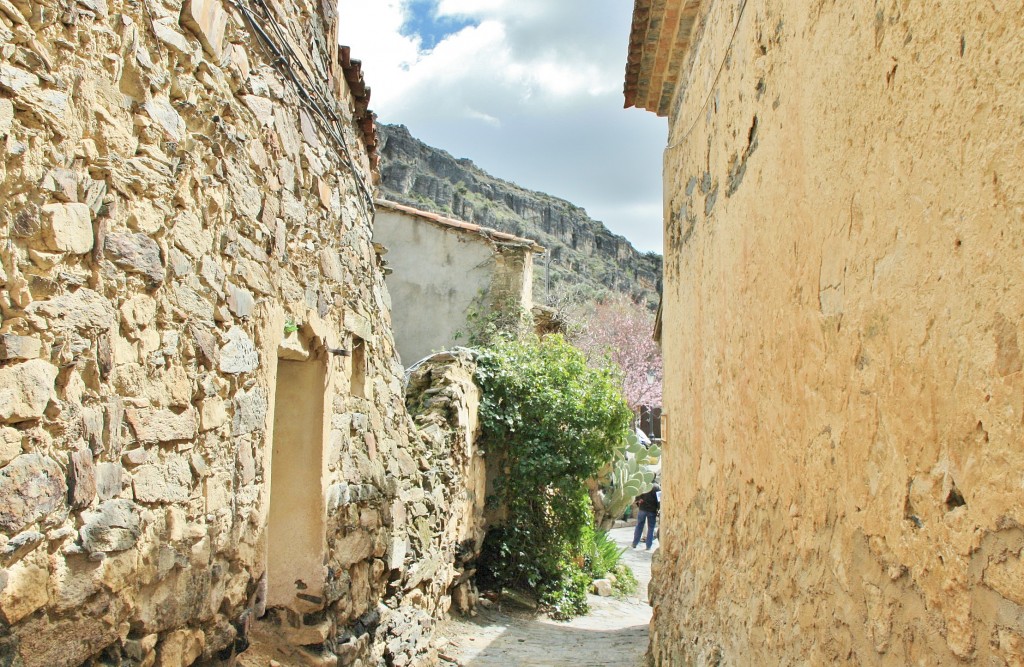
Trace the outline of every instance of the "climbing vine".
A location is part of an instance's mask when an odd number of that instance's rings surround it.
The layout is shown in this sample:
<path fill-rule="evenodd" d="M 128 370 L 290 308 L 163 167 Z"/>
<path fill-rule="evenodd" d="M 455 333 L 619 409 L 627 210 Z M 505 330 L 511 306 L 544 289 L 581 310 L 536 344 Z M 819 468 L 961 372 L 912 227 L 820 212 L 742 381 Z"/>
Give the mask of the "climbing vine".
<path fill-rule="evenodd" d="M 500 457 L 502 472 L 495 481 L 493 501 L 504 510 L 505 521 L 488 535 L 481 558 L 482 577 L 500 588 L 512 588 L 534 592 L 553 617 L 567 618 L 586 612 L 586 591 L 591 579 L 584 571 L 583 538 L 593 521 L 585 482 L 610 461 L 629 426 L 632 415 L 619 389 L 621 381 L 611 368 L 589 368 L 583 354 L 557 334 L 540 339 L 532 336 L 523 340 L 497 339 L 478 358 L 477 382 L 483 390 L 480 412 L 484 441 L 489 452 Z"/>

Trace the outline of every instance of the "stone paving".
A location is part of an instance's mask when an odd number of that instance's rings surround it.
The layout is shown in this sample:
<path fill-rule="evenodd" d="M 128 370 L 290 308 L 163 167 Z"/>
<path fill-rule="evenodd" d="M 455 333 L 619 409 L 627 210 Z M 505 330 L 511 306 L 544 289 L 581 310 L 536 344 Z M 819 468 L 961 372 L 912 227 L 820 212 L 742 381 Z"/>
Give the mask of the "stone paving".
<path fill-rule="evenodd" d="M 651 551 L 629 549 L 633 527 L 611 530 L 612 537 L 627 550 L 622 558 L 633 570 L 639 582 L 638 593 L 633 597 L 623 600 L 590 596 L 591 614 L 568 622 L 558 622 L 545 617 L 507 611 L 498 611 L 495 607 L 481 608 L 479 615 L 471 619 L 456 618 L 444 624 L 442 632 L 450 641 L 439 650 L 448 663 L 466 667 L 641 667 L 648 642 L 648 625 L 652 612 L 646 601 L 647 585 L 650 579 Z M 659 547 L 655 541 L 654 552 Z"/>

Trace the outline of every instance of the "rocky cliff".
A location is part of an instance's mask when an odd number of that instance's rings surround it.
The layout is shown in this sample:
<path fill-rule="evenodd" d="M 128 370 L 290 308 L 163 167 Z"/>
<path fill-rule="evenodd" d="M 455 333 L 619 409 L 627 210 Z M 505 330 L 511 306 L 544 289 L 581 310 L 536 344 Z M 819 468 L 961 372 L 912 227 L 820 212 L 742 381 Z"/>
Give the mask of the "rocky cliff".
<path fill-rule="evenodd" d="M 564 200 L 539 192 L 531 191 L 492 176 L 467 159 L 457 159 L 412 137 L 407 128 L 400 125 L 381 125 L 382 163 L 381 194 L 386 198 L 423 209 L 453 216 L 477 224 L 536 240 L 547 248 L 550 254 L 539 258 L 534 286 L 535 300 L 539 303 L 550 303 L 549 295 L 576 289 L 582 298 L 591 298 L 605 289 L 622 292 L 652 305 L 656 304 L 661 278 L 662 258 L 654 253 L 641 253 L 624 238 L 613 234 L 601 223 L 590 218 L 583 209 Z"/>

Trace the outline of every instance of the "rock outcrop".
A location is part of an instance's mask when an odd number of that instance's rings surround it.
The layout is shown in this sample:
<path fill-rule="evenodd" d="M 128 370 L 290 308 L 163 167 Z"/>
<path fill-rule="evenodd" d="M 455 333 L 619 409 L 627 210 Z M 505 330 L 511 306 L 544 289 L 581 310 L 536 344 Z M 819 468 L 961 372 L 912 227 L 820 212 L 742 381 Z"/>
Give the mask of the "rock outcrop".
<path fill-rule="evenodd" d="M 381 125 L 381 191 L 388 199 L 536 241 L 549 250 L 550 256 L 538 257 L 533 299 L 538 303 L 548 303 L 547 294 L 567 289 L 581 289 L 585 299 L 605 290 L 622 292 L 653 307 L 657 305 L 661 282 L 662 258 L 654 253 L 640 253 L 625 238 L 613 234 L 601 223 L 590 218 L 584 210 L 564 200 L 542 193 L 528 190 L 488 174 L 466 159 L 457 159 L 416 139 L 402 125 Z"/>

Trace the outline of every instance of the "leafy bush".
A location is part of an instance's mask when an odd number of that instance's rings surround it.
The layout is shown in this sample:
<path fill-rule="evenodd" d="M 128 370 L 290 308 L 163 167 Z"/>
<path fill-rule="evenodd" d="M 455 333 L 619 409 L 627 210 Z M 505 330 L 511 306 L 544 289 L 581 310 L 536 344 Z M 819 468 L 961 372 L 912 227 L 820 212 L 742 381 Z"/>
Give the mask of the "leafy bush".
<path fill-rule="evenodd" d="M 632 570 L 626 564 L 618 564 L 611 573 L 615 576 L 615 581 L 613 584 L 613 589 L 617 597 L 625 597 L 635 594 L 638 590 L 639 584 Z"/>
<path fill-rule="evenodd" d="M 604 578 L 618 566 L 625 548 L 619 546 L 610 537 L 606 530 L 596 530 L 591 528 L 584 531 L 584 538 L 582 544 L 585 556 L 585 570 L 595 579 Z"/>
<path fill-rule="evenodd" d="M 483 437 L 489 452 L 500 457 L 501 473 L 495 481 L 494 502 L 505 509 L 505 522 L 488 536 L 480 562 L 482 578 L 495 585 L 532 591 L 556 618 L 568 618 L 586 611 L 586 593 L 591 577 L 582 571 L 587 555 L 583 550 L 585 531 L 591 530 L 592 514 L 585 482 L 610 462 L 628 427 L 632 416 L 618 388 L 620 382 L 613 371 L 606 368 L 590 369 L 581 353 L 556 334 L 540 340 L 533 336 L 524 340 L 498 339 L 478 357 L 477 382 L 482 390 L 480 417 Z"/>

